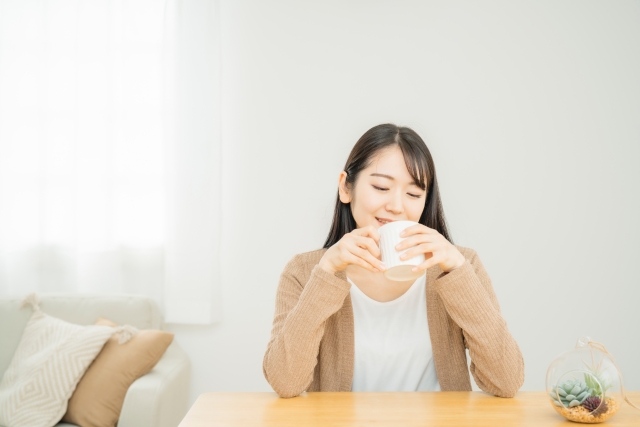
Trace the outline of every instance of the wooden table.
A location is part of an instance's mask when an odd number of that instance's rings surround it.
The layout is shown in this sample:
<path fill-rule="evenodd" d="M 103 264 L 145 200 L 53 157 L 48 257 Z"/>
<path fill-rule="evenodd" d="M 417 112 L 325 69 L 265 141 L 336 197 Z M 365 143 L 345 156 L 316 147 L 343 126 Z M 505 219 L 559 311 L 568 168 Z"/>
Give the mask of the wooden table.
<path fill-rule="evenodd" d="M 205 393 L 200 396 L 178 427 L 266 426 L 320 426 L 325 427 L 348 426 L 418 426 L 422 427 L 439 426 L 455 427 L 459 426 L 498 427 L 521 426 L 543 427 L 552 426 L 567 426 L 576 427 L 580 425 L 566 420 L 554 411 L 544 392 L 521 392 L 513 399 L 498 398 L 479 392 L 432 392 L 428 393 L 307 393 L 293 399 L 281 399 L 274 393 Z M 619 412 L 602 425 L 612 427 L 640 426 L 640 412 L 624 403 Z M 628 395 L 633 402 L 640 402 L 640 392 L 633 392 Z"/>

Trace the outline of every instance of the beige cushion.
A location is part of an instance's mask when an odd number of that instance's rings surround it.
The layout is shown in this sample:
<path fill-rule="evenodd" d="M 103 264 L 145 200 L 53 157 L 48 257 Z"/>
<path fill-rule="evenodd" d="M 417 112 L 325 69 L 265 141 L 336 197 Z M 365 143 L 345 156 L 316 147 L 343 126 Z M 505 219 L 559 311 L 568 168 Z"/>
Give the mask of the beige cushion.
<path fill-rule="evenodd" d="M 15 427 L 50 427 L 56 425 L 65 412 L 68 400 L 81 377 L 109 338 L 113 335 L 113 329 L 105 326 L 83 326 L 72 324 L 45 314 L 35 304 L 36 312 L 32 315 L 25 328 L 13 358 L 0 383 L 0 425 Z"/>
<path fill-rule="evenodd" d="M 39 294 L 42 310 L 49 315 L 77 325 L 93 325 L 98 317 L 106 317 L 120 325 L 128 324 L 139 329 L 162 329 L 162 319 L 160 310 L 156 302 L 152 298 L 132 295 L 62 294 Z M 6 371 L 18 346 L 24 329 L 32 314 L 31 310 L 19 310 L 24 295 L 20 296 L 0 296 L 0 376 Z"/>
<path fill-rule="evenodd" d="M 173 334 L 157 330 L 143 330 L 122 345 L 117 342 L 119 334 L 115 334 L 109 339 L 100 353 L 95 359 L 82 378 L 69 402 L 67 411 L 62 421 L 88 427 L 112 427 L 116 425 L 120 415 L 127 390 L 134 381 L 149 372 L 158 362 L 173 339 Z M 107 319 L 100 318 L 95 324 L 116 327 L 117 325 Z"/>

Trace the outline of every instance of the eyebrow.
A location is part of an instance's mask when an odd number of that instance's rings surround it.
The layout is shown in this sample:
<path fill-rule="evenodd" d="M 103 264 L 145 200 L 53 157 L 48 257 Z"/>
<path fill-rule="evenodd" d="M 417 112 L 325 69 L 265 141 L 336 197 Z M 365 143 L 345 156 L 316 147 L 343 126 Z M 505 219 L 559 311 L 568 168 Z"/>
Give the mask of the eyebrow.
<path fill-rule="evenodd" d="M 378 173 L 373 173 L 369 176 L 377 176 L 386 178 L 391 180 L 395 180 L 396 179 L 391 176 L 387 175 Z"/>
<path fill-rule="evenodd" d="M 374 176 L 386 178 L 390 180 L 395 180 L 395 178 L 389 175 L 377 173 L 373 173 L 369 176 Z M 411 184 L 420 188 L 418 184 L 416 182 L 412 182 Z"/>

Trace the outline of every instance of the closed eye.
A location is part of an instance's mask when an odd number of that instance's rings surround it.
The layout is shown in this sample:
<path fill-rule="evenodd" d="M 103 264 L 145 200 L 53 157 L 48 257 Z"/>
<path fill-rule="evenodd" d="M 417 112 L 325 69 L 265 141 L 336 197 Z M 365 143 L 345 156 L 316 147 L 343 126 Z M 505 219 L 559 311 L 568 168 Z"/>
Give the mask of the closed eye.
<path fill-rule="evenodd" d="M 410 193 L 406 193 L 411 197 L 416 198 L 416 199 L 421 197 L 421 195 L 412 194 Z"/>
<path fill-rule="evenodd" d="M 389 189 L 380 187 L 373 185 L 372 185 L 373 188 L 380 191 L 386 191 Z"/>

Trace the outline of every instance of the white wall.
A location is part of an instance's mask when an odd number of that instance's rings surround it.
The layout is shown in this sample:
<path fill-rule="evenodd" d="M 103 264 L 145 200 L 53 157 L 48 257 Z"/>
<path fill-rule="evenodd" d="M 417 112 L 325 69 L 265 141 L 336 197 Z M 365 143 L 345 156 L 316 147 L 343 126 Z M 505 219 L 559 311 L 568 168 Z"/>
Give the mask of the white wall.
<path fill-rule="evenodd" d="M 299 1 L 221 0 L 223 64 L 223 197 L 222 322 L 211 326 L 169 326 L 193 360 L 192 400 L 205 391 L 270 391 L 261 371 L 262 358 L 269 338 L 277 283 L 282 267 L 296 253 L 320 248 L 326 236 L 333 208 L 337 177 L 354 142 L 371 126 L 388 121 L 412 127 L 426 140 L 436 162 L 446 212 L 456 244 L 476 248 L 492 278 L 507 322 L 523 352 L 526 366 L 525 390 L 542 390 L 547 366 L 560 353 L 571 348 L 578 337 L 585 334 L 604 343 L 620 362 L 629 388 L 640 389 L 639 343 L 640 167 L 640 4 L 636 1 L 397 1 Z"/>

